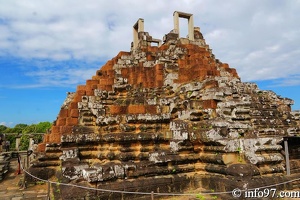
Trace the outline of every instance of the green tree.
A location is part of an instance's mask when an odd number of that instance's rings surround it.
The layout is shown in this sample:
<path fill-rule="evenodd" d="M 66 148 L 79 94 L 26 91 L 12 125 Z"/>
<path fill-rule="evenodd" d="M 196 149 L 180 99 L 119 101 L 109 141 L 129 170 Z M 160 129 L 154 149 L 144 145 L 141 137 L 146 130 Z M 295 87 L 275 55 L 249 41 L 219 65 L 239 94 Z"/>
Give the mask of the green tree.
<path fill-rule="evenodd" d="M 12 133 L 12 128 L 8 127 L 2 132 L 5 133 Z"/>
<path fill-rule="evenodd" d="M 37 135 L 34 135 L 33 138 L 35 142 L 35 143 L 39 143 L 43 141 L 43 135 L 39 135 L 41 134 Z"/>
<path fill-rule="evenodd" d="M 53 123 L 47 122 L 40 122 L 37 124 L 33 124 L 29 125 L 20 123 L 21 124 L 16 124 L 14 128 L 7 127 L 3 125 L 0 125 L 0 134 L 1 132 L 5 133 L 6 139 L 10 141 L 11 147 L 11 148 L 15 148 L 17 134 L 11 134 L 14 133 L 22 133 L 22 135 L 20 139 L 20 144 L 19 149 L 22 150 L 28 150 L 30 137 L 27 133 L 45 133 L 51 128 L 52 124 Z M 39 143 L 42 141 L 43 135 L 38 134 L 40 135 L 33 135 L 33 138 L 35 142 Z"/>
<path fill-rule="evenodd" d="M 20 151 L 24 150 L 28 150 L 29 146 L 29 142 L 30 138 L 29 135 L 27 135 L 23 133 L 20 139 L 20 143 L 19 150 L 22 150 Z"/>
<path fill-rule="evenodd" d="M 29 125 L 22 130 L 22 133 L 36 133 L 36 126 L 38 125 L 34 124 L 30 124 L 32 125 Z"/>
<path fill-rule="evenodd" d="M 32 124 L 27 126 L 23 129 L 22 133 L 45 133 L 50 129 L 52 124 L 49 122 L 40 122 L 37 124 Z"/>
<path fill-rule="evenodd" d="M 29 125 L 26 124 L 16 124 L 14 128 L 12 128 L 11 132 L 14 133 L 22 133 L 24 129 Z"/>
<path fill-rule="evenodd" d="M 6 133 L 5 135 L 5 139 L 10 141 L 10 149 L 15 149 L 16 143 L 16 137 L 17 135 L 16 134 Z"/>
<path fill-rule="evenodd" d="M 52 124 L 53 123 L 47 122 L 41 122 L 37 124 L 36 127 L 36 133 L 45 133 L 51 128 Z"/>
<path fill-rule="evenodd" d="M 26 133 L 45 133 L 51 128 L 52 124 L 53 123 L 47 122 L 40 122 L 37 124 L 33 124 L 29 125 L 25 124 L 16 124 L 14 128 L 7 127 L 3 125 L 0 125 L 0 133 L 5 133 L 5 138 L 10 141 L 10 146 L 11 148 L 15 148 L 16 144 L 16 140 L 17 134 L 11 134 L 14 133 L 22 133 L 20 140 L 20 144 L 19 149 L 22 150 L 27 150 L 29 146 L 29 142 L 30 136 L 25 134 Z M 42 142 L 43 137 L 44 136 L 40 134 L 38 135 L 33 135 L 33 138 L 36 143 L 38 143 Z"/>
<path fill-rule="evenodd" d="M 8 127 L 7 127 L 4 125 L 0 125 L 0 133 L 4 132 Z"/>

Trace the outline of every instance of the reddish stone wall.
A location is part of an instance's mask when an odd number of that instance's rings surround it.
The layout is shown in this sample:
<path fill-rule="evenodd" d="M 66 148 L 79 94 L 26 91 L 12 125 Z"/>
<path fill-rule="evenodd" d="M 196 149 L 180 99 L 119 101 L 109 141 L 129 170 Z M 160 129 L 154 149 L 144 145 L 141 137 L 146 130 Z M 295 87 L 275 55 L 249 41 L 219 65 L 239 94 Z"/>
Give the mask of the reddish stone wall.
<path fill-rule="evenodd" d="M 213 57 L 212 59 L 210 52 L 205 49 L 204 47 L 200 47 L 196 45 L 188 44 L 186 45 L 181 45 L 181 47 L 187 49 L 187 55 L 182 59 L 178 60 L 179 68 L 179 77 L 177 83 L 186 83 L 190 81 L 195 80 L 201 81 L 205 79 L 210 76 L 220 76 L 220 71 L 218 68 L 218 66 L 225 69 L 227 71 L 234 77 L 238 77 L 238 76 L 235 69 L 229 68 L 228 64 L 218 63 L 216 61 Z"/>
<path fill-rule="evenodd" d="M 122 73 L 123 77 L 128 79 L 128 83 L 134 86 L 138 87 L 149 88 L 162 87 L 163 85 L 163 66 L 160 64 L 158 64 L 153 67 L 143 67 L 141 62 L 138 66 L 134 66 L 130 68 L 126 68 L 122 69 Z"/>
<path fill-rule="evenodd" d="M 120 52 L 117 56 L 110 60 L 95 73 L 97 74 L 91 78 L 93 79 L 86 81 L 86 85 L 81 85 L 77 86 L 76 94 L 73 100 L 70 104 L 67 109 L 62 109 L 59 113 L 56 121 L 51 130 L 51 134 L 45 136 L 44 143 L 59 143 L 61 135 L 72 133 L 72 127 L 79 124 L 79 117 L 78 102 L 82 102 L 82 96 L 94 96 L 94 90 L 97 89 L 109 91 L 112 91 L 115 80 L 115 71 L 113 68 L 115 64 L 117 64 L 119 59 L 132 56 L 131 52 Z M 223 69 L 228 72 L 234 77 L 238 77 L 235 69 L 229 68 L 228 64 L 218 63 L 216 61 L 205 47 L 201 47 L 193 44 L 182 44 L 177 46 L 187 51 L 184 55 L 176 60 L 174 60 L 178 65 L 178 79 L 174 81 L 174 83 L 183 84 L 195 80 L 201 81 L 210 76 L 220 76 L 220 71 L 218 67 Z M 135 88 L 161 88 L 164 83 L 164 64 L 159 63 L 154 65 L 151 67 L 143 67 L 145 61 L 134 64 L 127 64 L 125 68 L 121 68 L 121 74 L 122 78 L 127 78 L 128 84 Z M 143 114 L 148 113 L 153 114 L 157 113 L 156 107 L 148 105 L 130 105 L 126 106 L 114 105 L 108 105 L 108 112 L 113 115 L 124 114 Z M 159 60 L 159 56 L 170 48 L 169 44 L 166 44 L 159 47 L 153 47 L 149 46 L 141 48 L 141 52 L 145 52 L 146 57 L 146 61 L 154 61 Z M 203 108 L 216 108 L 216 102 L 212 100 L 203 101 Z M 216 82 L 206 83 L 206 88 L 215 87 L 217 83 Z M 43 150 L 44 144 L 42 144 L 40 150 Z"/>

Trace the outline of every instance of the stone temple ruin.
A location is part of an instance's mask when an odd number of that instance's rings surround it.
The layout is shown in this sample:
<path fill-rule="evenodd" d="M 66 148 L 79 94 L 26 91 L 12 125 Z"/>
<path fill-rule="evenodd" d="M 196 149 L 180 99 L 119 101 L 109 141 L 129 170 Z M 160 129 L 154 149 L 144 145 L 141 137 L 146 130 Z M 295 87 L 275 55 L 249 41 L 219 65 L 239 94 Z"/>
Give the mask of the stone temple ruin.
<path fill-rule="evenodd" d="M 130 52 L 121 52 L 98 70 L 94 76 L 83 85 L 79 85 L 75 93 L 69 93 L 49 134 L 45 136 L 43 143 L 39 144 L 35 161 L 31 163 L 30 172 L 44 179 L 52 178 L 61 182 L 102 189 L 142 192 L 182 193 L 192 188 L 202 188 L 216 191 L 230 191 L 237 187 L 244 189 L 284 182 L 300 177 L 299 169 L 300 129 L 299 112 L 291 112 L 292 99 L 279 97 L 274 92 L 260 90 L 255 83 L 242 82 L 235 70 L 216 58 L 205 41 L 199 27 L 194 27 L 193 15 L 175 11 L 174 15 L 174 29 L 160 40 L 152 37 L 149 33 L 144 31 L 144 20 L 139 18 L 133 27 L 133 39 Z M 61 198 L 66 199 L 129 199 L 142 198 L 137 194 L 126 194 L 96 191 L 58 185 Z M 188 38 L 179 37 L 179 17 L 188 19 Z M 277 186 L 282 189 L 291 189 L 298 187 L 299 181 Z"/>

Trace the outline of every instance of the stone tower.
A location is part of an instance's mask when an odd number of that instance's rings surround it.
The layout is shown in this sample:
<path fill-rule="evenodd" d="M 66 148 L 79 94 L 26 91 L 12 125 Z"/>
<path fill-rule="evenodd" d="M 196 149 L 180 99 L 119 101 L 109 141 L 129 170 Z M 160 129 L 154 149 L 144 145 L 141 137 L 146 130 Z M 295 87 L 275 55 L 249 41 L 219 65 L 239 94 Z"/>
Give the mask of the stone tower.
<path fill-rule="evenodd" d="M 300 134 L 299 125 L 299 112 L 291 112 L 292 99 L 279 97 L 273 91 L 261 91 L 255 83 L 241 82 L 236 70 L 216 59 L 203 37 L 199 27 L 194 27 L 193 14 L 175 11 L 173 15 L 174 19 L 174 29 L 164 36 L 162 40 L 153 38 L 149 33 L 144 31 L 144 20 L 139 18 L 133 27 L 133 39 L 130 52 L 121 52 L 98 70 L 94 76 L 83 85 L 79 85 L 75 93 L 69 93 L 49 134 L 44 137 L 44 142 L 39 144 L 36 161 L 32 162 L 30 170 L 33 174 L 47 178 L 54 175 L 62 182 L 96 188 L 143 192 L 183 192 L 188 188 L 206 187 L 215 191 L 229 191 L 243 184 L 249 188 L 263 186 L 267 183 L 276 183 L 296 177 L 298 173 L 286 176 L 287 170 L 286 166 L 293 168 L 299 166 L 297 158 L 297 148 L 284 152 L 284 141 L 297 140 L 296 136 Z M 97 197 L 106 199 L 131 198 L 140 198 L 138 194 L 104 193 L 64 186 L 60 186 L 61 196 L 66 199 L 71 198 Z M 179 37 L 179 17 L 188 19 L 188 38 Z M 288 152 L 292 155 L 291 166 L 286 161 Z M 292 142 L 290 147 L 296 147 L 296 142 Z"/>

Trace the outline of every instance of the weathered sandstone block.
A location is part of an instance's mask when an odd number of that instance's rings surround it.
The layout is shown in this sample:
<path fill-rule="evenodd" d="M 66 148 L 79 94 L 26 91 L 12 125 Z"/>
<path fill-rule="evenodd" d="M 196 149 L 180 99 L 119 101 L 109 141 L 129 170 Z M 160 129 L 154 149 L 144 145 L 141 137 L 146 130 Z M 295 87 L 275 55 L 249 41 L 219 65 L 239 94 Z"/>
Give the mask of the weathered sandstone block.
<path fill-rule="evenodd" d="M 203 183 L 203 187 L 217 191 L 227 191 L 239 187 L 241 183 L 257 187 L 265 184 L 274 184 L 284 180 L 291 180 L 291 176 L 284 177 L 287 163 L 284 151 L 284 141 L 289 141 L 292 167 L 295 173 L 294 177 L 300 176 L 297 170 L 299 149 L 300 119 L 300 112 L 291 112 L 292 99 L 283 98 L 270 91 L 261 91 L 255 83 L 245 83 L 241 81 L 235 69 L 215 58 L 198 29 L 193 27 L 188 38 L 179 38 L 178 30 L 173 30 L 165 36 L 163 45 L 135 24 L 134 29 L 134 41 L 130 52 L 121 52 L 98 70 L 92 78 L 86 81 L 86 85 L 78 85 L 75 93 L 69 93 L 49 134 L 44 136 L 44 142 L 38 146 L 39 159 L 31 164 L 36 168 L 61 166 L 61 169 L 57 168 L 64 178 L 65 182 L 76 183 L 93 187 L 139 191 L 180 192 L 188 186 L 197 187 Z M 97 193 L 97 198 L 113 199 L 119 197 L 128 199 L 137 196 Z M 65 198 L 73 198 L 75 194 L 66 192 L 67 188 L 60 187 Z M 81 198 L 90 197 L 92 192 L 75 193 Z M 182 15 L 189 18 L 190 14 L 179 13 L 179 17 Z M 159 46 L 151 46 L 152 42 L 158 42 Z"/>

